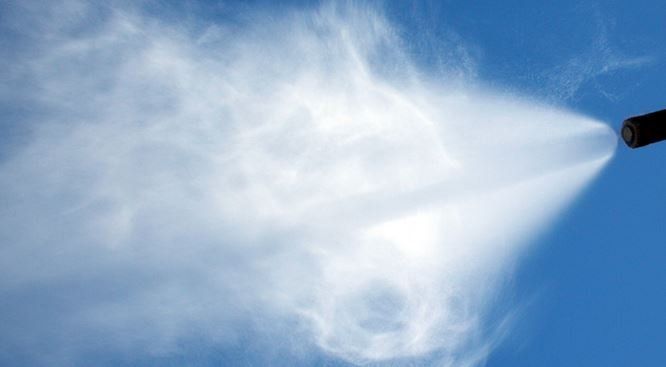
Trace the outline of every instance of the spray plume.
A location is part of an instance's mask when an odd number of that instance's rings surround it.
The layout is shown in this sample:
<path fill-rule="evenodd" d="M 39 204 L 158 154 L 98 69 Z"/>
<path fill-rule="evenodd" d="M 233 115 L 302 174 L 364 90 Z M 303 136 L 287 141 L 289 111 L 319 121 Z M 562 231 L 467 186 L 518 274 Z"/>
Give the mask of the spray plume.
<path fill-rule="evenodd" d="M 157 356 L 187 355 L 192 341 L 227 351 L 250 340 L 307 364 L 320 353 L 350 363 L 416 363 L 459 366 L 481 363 L 502 334 L 499 319 L 490 317 L 493 303 L 516 256 L 600 170 L 611 156 L 617 139 L 607 126 L 588 118 L 481 87 L 466 87 L 465 80 L 419 72 L 404 51 L 397 30 L 376 10 L 353 5 L 331 6 L 282 14 L 280 20 L 252 12 L 246 22 L 217 21 L 207 25 L 161 20 L 140 11 L 74 2 L 48 8 L 29 2 L 11 7 L 3 25 L 23 45 L 6 52 L 2 99 L 27 108 L 19 117 L 29 128 L 31 137 L 4 154 L 0 174 L 2 197 L 0 232 L 0 325 L 0 361 L 76 365 L 102 353 Z"/>

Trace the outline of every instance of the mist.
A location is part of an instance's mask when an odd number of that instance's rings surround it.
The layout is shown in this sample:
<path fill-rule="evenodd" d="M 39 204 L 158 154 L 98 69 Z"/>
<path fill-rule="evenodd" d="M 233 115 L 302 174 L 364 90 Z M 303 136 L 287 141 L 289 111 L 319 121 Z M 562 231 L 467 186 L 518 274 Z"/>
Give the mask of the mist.
<path fill-rule="evenodd" d="M 168 358 L 208 364 L 193 357 L 200 346 L 223 353 L 221 365 L 241 365 L 279 355 L 294 364 L 309 364 L 321 358 L 351 364 L 478 366 L 510 330 L 516 307 L 498 305 L 517 262 L 610 160 L 618 138 L 603 122 L 520 95 L 491 88 L 455 67 L 466 60 L 449 60 L 452 69 L 435 72 L 413 60 L 400 30 L 378 8 L 349 4 L 286 10 L 275 14 L 248 8 L 239 19 L 195 19 L 157 15 L 142 7 L 99 5 L 82 1 L 50 6 L 28 2 L 8 7 L 2 26 L 16 45 L 3 53 L 1 98 L 14 126 L 0 155 L 0 364 L 69 365 Z"/>

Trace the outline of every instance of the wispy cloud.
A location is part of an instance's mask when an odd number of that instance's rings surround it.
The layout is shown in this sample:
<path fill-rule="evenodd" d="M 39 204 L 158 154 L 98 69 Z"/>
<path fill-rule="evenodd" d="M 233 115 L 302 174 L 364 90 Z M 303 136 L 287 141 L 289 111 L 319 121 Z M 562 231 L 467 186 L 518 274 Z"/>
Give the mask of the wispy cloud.
<path fill-rule="evenodd" d="M 597 172 L 611 156 L 616 137 L 602 123 L 513 96 L 424 82 L 399 46 L 397 33 L 376 8 L 330 5 L 272 16 L 253 11 L 240 20 L 175 23 L 130 7 L 95 6 L 71 1 L 66 6 L 16 5 L 3 25 L 15 38 L 2 79 L 12 81 L 1 90 L 5 101 L 24 105 L 31 138 L 8 153 L 1 167 L 0 275 L 0 361 L 77 365 L 103 353 L 144 356 L 186 355 L 193 340 L 216 349 L 236 345 L 242 340 L 279 336 L 266 344 L 303 363 L 319 352 L 352 363 L 408 362 L 415 358 L 441 365 L 473 365 L 483 360 L 497 340 L 502 323 L 488 316 L 510 263 L 523 247 Z"/>

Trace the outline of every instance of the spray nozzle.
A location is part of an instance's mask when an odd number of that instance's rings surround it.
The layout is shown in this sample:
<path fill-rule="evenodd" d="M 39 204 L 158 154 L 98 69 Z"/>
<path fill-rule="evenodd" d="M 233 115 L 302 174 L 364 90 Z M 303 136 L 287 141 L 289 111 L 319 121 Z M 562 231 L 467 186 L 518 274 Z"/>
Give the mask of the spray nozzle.
<path fill-rule="evenodd" d="M 631 117 L 625 120 L 621 129 L 621 136 L 625 143 L 631 148 L 636 148 L 648 145 L 659 141 L 666 140 L 666 110 L 660 110 L 660 111 L 638 116 Z"/>

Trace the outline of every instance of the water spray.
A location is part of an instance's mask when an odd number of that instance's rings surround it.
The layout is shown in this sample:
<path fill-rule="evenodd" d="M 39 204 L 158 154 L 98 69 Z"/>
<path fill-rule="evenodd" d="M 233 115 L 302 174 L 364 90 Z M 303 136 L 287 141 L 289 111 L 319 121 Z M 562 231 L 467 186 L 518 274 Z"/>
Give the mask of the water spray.
<path fill-rule="evenodd" d="M 621 136 L 625 143 L 631 148 L 637 148 L 661 141 L 666 140 L 666 109 L 638 116 L 631 117 L 625 120 L 621 130 Z"/>
<path fill-rule="evenodd" d="M 10 103 L 46 111 L 9 119 L 12 124 L 28 124 L 31 138 L 4 156 L 0 169 L 0 252 L 0 346 L 0 365 L 87 365 L 91 356 L 126 356 L 145 361 L 199 359 L 199 351 L 220 350 L 224 359 L 238 355 L 249 364 L 265 365 L 278 355 L 285 365 L 325 364 L 481 366 L 506 332 L 515 313 L 503 287 L 511 285 L 514 263 L 601 170 L 616 150 L 617 134 L 601 121 L 486 87 L 458 73 L 430 75 L 409 60 L 411 49 L 401 50 L 400 31 L 370 7 L 352 2 L 331 6 L 283 14 L 246 13 L 249 22 L 213 24 L 192 22 L 193 29 L 117 6 L 105 7 L 16 6 L 11 23 L 21 24 L 20 40 L 30 41 L 6 52 L 30 82 L 17 93 L 0 93 Z M 629 133 L 640 142 L 654 132 L 639 120 Z M 0 67 L 0 80 L 14 80 L 10 69 Z M 182 341 L 195 340 L 193 352 L 181 348 Z M 447 62 L 467 66 L 467 56 Z"/>

